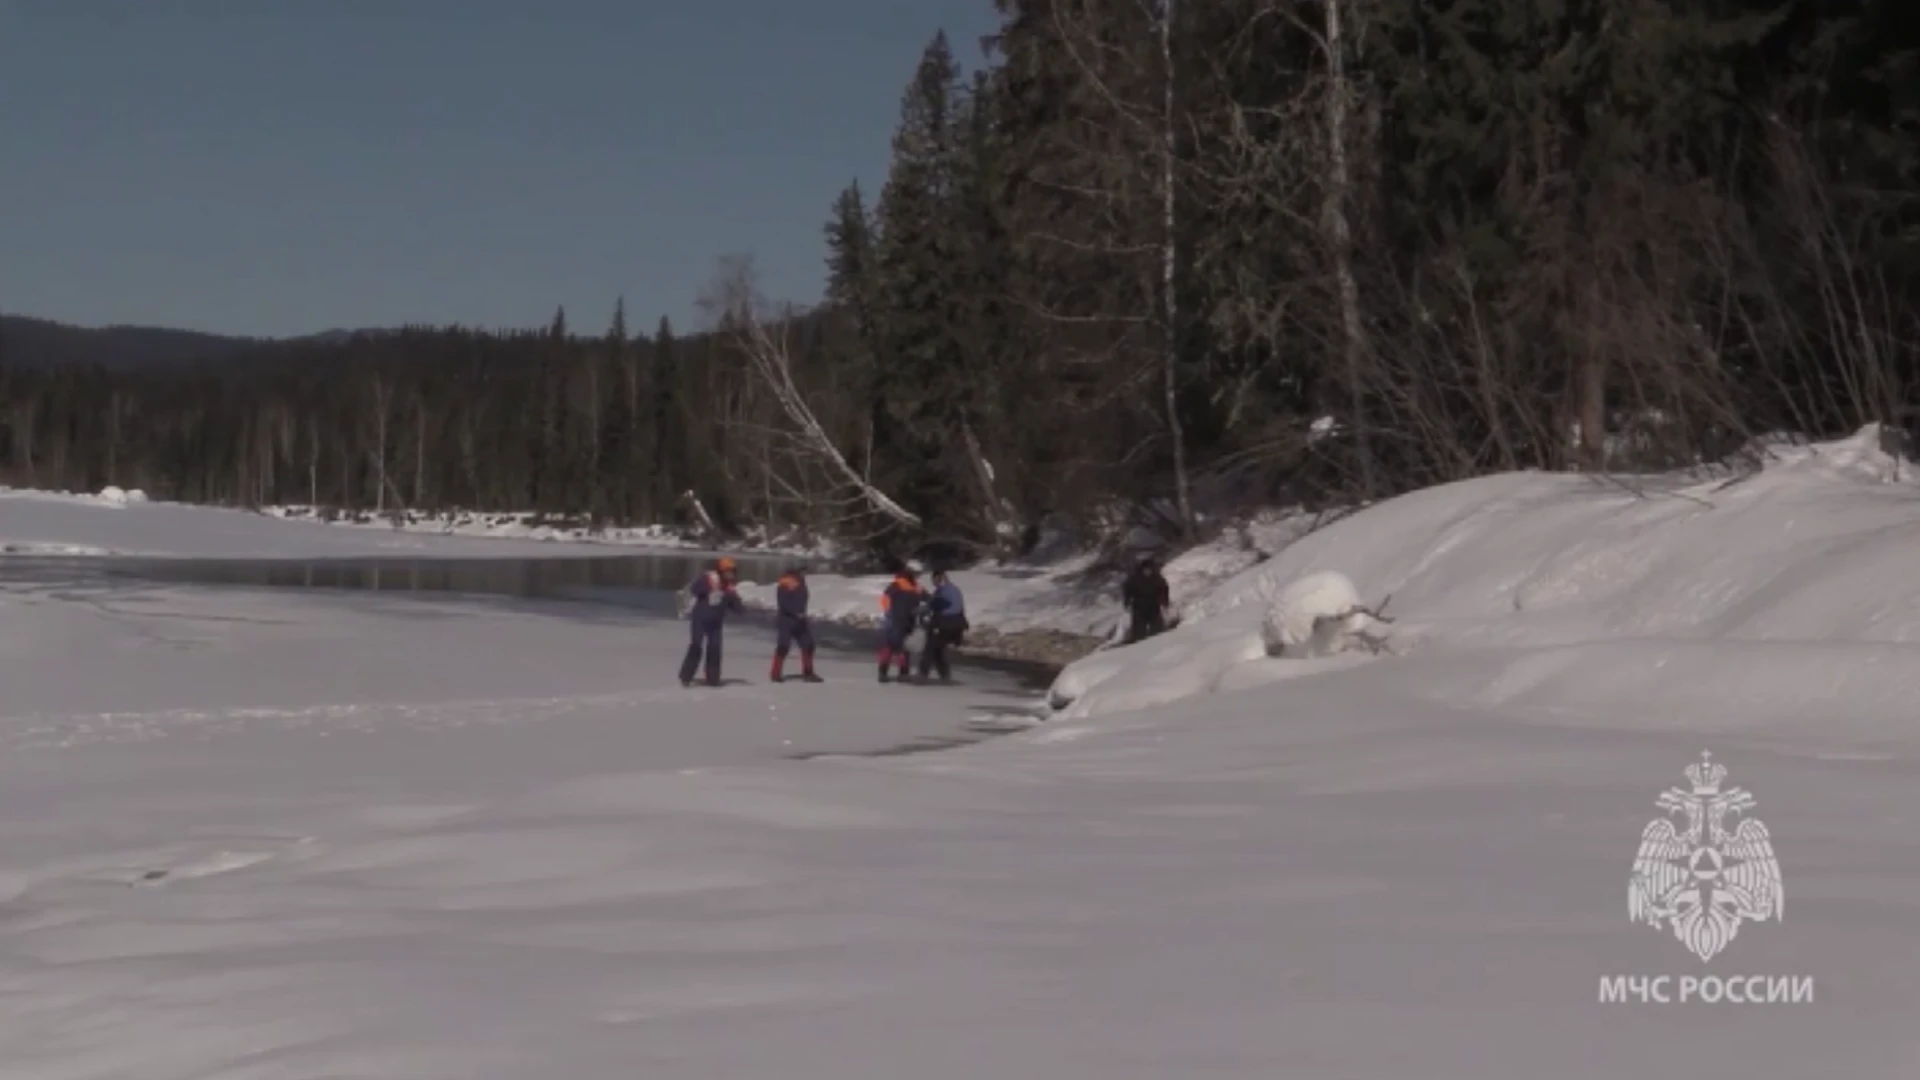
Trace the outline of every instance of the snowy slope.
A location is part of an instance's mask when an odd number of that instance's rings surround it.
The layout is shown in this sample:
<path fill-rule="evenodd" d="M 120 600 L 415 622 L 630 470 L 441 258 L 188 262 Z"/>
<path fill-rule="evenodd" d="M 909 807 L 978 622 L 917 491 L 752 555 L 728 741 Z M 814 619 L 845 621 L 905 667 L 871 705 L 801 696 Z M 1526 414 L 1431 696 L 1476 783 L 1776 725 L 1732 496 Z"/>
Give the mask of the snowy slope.
<path fill-rule="evenodd" d="M 1740 711 L 1746 725 L 1787 722 L 1843 693 L 1850 704 L 1848 723 L 1906 724 L 1908 696 L 1919 688 L 1920 583 L 1920 479 L 1898 473 L 1869 432 L 1843 442 L 1791 449 L 1751 480 L 1633 490 L 1581 477 L 1545 473 L 1496 476 L 1414 493 L 1316 532 L 1187 606 L 1183 626 L 1160 639 L 1092 656 L 1064 671 L 1054 693 L 1078 716 L 1129 709 L 1357 662 L 1349 657 L 1308 664 L 1266 658 L 1258 637 L 1265 598 L 1300 576 L 1325 569 L 1344 573 L 1374 603 L 1389 597 L 1399 664 L 1494 666 L 1433 692 L 1461 705 L 1551 704 L 1558 710 Z"/>
<path fill-rule="evenodd" d="M 939 755 L 800 763 L 760 760 L 780 732 L 850 717 L 870 730 L 944 706 L 948 692 L 838 680 L 822 688 L 733 687 L 689 701 L 657 678 L 679 639 L 523 614 L 474 622 L 433 606 L 245 602 L 161 590 L 136 598 L 14 589 L 0 608 L 0 675 L 25 694 L 0 712 L 0 1075 L 26 1080 L 629 1077 L 1425 1080 L 1613 1080 L 1621 1076 L 1906 1080 L 1920 1063 L 1911 927 L 1920 914 L 1920 728 L 1913 722 L 1920 499 L 1859 442 L 1819 448 L 1732 489 L 1637 499 L 1564 477 L 1500 477 L 1399 498 L 1316 534 L 1197 600 L 1179 631 L 1081 664 L 1119 663 L 1069 711 L 1030 732 Z M 1628 916 L 1629 867 L 1656 800 L 1705 749 L 1756 797 L 1785 875 L 1785 920 L 1748 923 L 1711 964 Z M 1258 628 L 1263 584 L 1337 568 L 1373 598 L 1392 590 L 1403 657 L 1232 663 Z M 1756 976 L 1814 986 L 1810 1003 L 1602 1004 L 1602 980 Z"/>

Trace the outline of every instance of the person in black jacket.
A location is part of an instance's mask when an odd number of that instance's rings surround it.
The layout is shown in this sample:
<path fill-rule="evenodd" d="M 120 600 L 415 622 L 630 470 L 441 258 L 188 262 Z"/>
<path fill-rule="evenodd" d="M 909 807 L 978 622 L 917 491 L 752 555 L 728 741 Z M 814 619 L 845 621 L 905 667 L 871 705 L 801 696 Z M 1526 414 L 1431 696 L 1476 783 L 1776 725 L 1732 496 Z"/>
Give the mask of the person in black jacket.
<path fill-rule="evenodd" d="M 1129 616 L 1129 626 L 1123 644 L 1131 644 L 1165 631 L 1168 611 L 1171 607 L 1169 585 L 1161 572 L 1157 561 L 1150 557 L 1141 561 L 1122 586 L 1122 599 Z"/>

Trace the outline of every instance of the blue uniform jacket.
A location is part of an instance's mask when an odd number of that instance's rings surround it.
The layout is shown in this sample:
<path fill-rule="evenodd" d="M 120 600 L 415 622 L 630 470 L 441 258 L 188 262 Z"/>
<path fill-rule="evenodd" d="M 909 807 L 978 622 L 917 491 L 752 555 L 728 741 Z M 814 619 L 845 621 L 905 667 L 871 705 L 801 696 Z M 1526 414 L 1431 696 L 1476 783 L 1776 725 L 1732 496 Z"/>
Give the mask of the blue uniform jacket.
<path fill-rule="evenodd" d="M 778 582 L 776 592 L 776 609 L 779 616 L 790 619 L 799 620 L 804 619 L 808 616 L 809 596 L 808 588 L 804 580 L 792 575 L 783 575 Z"/>
<path fill-rule="evenodd" d="M 691 585 L 690 592 L 693 603 L 690 619 L 703 625 L 717 626 L 723 623 L 727 611 L 741 612 L 744 606 L 737 594 L 731 590 L 720 588 L 718 575 L 713 572 L 702 573 Z"/>
<path fill-rule="evenodd" d="M 929 602 L 929 608 L 937 616 L 952 616 L 956 617 L 964 615 L 964 600 L 959 588 L 949 581 L 936 587 Z"/>

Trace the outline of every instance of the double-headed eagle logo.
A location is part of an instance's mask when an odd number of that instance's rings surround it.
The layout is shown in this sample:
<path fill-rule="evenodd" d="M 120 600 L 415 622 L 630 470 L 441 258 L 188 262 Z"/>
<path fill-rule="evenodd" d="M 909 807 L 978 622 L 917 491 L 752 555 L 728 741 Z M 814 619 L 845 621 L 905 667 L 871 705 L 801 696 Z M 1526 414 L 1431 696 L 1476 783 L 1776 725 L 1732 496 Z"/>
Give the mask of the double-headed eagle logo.
<path fill-rule="evenodd" d="M 1756 818 L 1744 817 L 1729 831 L 1727 821 L 1756 805 L 1753 795 L 1738 787 L 1721 788 L 1728 770 L 1703 753 L 1700 761 L 1684 770 L 1692 790 L 1674 787 L 1661 794 L 1656 803 L 1670 815 L 1647 824 L 1634 863 L 1628 902 L 1632 921 L 1671 930 L 1675 937 L 1704 962 L 1728 947 L 1743 922 L 1782 919 L 1784 899 L 1781 872 L 1765 825 Z"/>

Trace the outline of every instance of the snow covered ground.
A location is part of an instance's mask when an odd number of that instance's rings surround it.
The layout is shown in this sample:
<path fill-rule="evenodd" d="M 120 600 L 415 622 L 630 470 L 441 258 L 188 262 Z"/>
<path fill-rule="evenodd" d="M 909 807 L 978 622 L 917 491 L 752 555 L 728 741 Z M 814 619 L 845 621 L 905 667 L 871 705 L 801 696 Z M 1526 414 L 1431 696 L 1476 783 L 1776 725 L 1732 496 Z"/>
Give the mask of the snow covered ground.
<path fill-rule="evenodd" d="M 1636 495 L 1575 478 L 1511 475 L 1422 492 L 1355 515 L 1194 597 L 1176 632 L 1087 659 L 1061 676 L 1068 707 L 1036 729 L 945 754 L 784 762 L 774 741 L 837 722 L 871 733 L 979 694 L 839 679 L 822 687 L 733 687 L 690 695 L 660 682 L 678 630 L 419 602 L 383 607 L 279 594 L 9 586 L 0 621 L 0 1077 L 176 1078 L 911 1077 L 1612 1080 L 1620 1075 L 1904 1080 L 1920 1068 L 1920 970 L 1911 943 L 1920 893 L 1920 490 L 1858 439 L 1801 453 L 1736 487 Z M 1756 798 L 1784 875 L 1783 920 L 1749 921 L 1711 963 L 1627 916 L 1630 876 L 1643 828 L 1704 749 Z M 1370 599 L 1392 592 L 1398 656 L 1277 660 L 1257 648 L 1264 599 L 1300 573 L 1341 571 Z M 1811 986 L 1811 1001 L 1703 1001 L 1728 987 L 1765 996 Z M 1693 1001 L 1603 1003 L 1603 984 Z M 104 532 L 70 542 L 127 547 Z"/>

